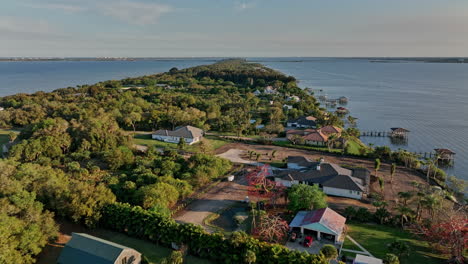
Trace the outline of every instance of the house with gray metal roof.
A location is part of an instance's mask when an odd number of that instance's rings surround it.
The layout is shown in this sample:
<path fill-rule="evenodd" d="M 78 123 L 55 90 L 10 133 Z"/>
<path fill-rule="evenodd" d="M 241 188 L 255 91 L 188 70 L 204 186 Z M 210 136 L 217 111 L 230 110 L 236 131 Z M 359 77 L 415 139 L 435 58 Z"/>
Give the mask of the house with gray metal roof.
<path fill-rule="evenodd" d="M 368 189 L 370 178 L 370 171 L 361 168 L 349 169 L 345 168 L 333 163 L 326 163 L 323 159 L 319 162 L 311 162 L 305 159 L 301 159 L 298 157 L 288 157 L 288 169 L 284 170 L 279 170 L 275 172 L 274 177 L 275 181 L 280 183 L 285 186 L 290 187 L 295 184 L 300 184 L 317 185 L 322 189 L 325 194 L 329 195 L 345 197 L 356 199 L 361 199 L 363 194 L 368 193 Z"/>
<path fill-rule="evenodd" d="M 302 116 L 295 119 L 291 119 L 287 121 L 287 127 L 308 128 L 315 128 L 317 127 L 316 118 L 312 116 Z"/>
<path fill-rule="evenodd" d="M 199 142 L 203 138 L 204 132 L 203 130 L 192 126 L 182 126 L 184 127 L 179 127 L 174 130 L 158 130 L 153 133 L 152 136 L 153 139 L 171 143 L 179 143 L 181 139 L 184 139 L 186 143 L 190 145 Z"/>
<path fill-rule="evenodd" d="M 58 260 L 57 264 L 82 264 L 86 263 L 99 264 L 141 264 L 141 254 L 137 251 L 131 248 L 83 233 L 72 233 L 72 239 L 66 244 L 61 253 Z"/>

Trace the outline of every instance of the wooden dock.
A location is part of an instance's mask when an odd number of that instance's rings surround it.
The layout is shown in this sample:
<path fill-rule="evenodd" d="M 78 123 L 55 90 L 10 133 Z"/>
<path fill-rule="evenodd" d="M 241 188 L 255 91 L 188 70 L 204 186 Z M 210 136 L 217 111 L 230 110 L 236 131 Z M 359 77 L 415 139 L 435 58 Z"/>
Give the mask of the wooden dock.
<path fill-rule="evenodd" d="M 387 137 L 391 136 L 391 132 L 383 131 L 363 131 L 362 133 L 361 131 L 361 136 L 374 137 Z"/>
<path fill-rule="evenodd" d="M 408 137 L 409 130 L 402 128 L 391 128 L 391 131 L 365 131 L 361 132 L 361 136 L 380 137 L 387 137 L 398 138 L 407 139 Z"/>

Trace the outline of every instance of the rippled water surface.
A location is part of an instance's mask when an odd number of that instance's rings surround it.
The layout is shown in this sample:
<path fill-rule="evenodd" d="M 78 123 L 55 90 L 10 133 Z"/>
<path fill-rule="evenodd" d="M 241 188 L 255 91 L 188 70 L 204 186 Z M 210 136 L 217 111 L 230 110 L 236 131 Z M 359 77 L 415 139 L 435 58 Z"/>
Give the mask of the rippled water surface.
<path fill-rule="evenodd" d="M 379 63 L 355 59 L 321 59 L 315 58 L 305 59 L 296 58 L 292 59 L 255 59 L 271 67 L 299 78 L 301 87 L 309 87 L 322 90 L 330 99 L 346 95 L 350 100 L 346 107 L 350 110 L 351 115 L 358 118 L 358 127 L 363 131 L 388 131 L 392 127 L 402 127 L 410 130 L 407 144 L 392 144 L 389 138 L 383 137 L 361 137 L 364 142 L 379 145 L 390 145 L 393 149 L 404 148 L 414 152 L 431 152 L 435 148 L 447 148 L 453 150 L 456 154 L 454 167 L 447 170 L 449 174 L 455 175 L 460 178 L 468 179 L 468 64 L 429 63 L 415 62 L 398 62 Z"/>
<path fill-rule="evenodd" d="M 363 131 L 371 130 L 386 131 L 393 127 L 403 127 L 411 131 L 406 145 L 393 145 L 388 138 L 362 137 L 363 142 L 379 145 L 391 145 L 393 149 L 404 148 L 417 152 L 429 152 L 436 148 L 448 148 L 456 152 L 455 166 L 447 172 L 468 180 L 468 64 L 423 63 L 419 62 L 400 62 L 378 63 L 363 59 L 279 58 L 250 58 L 251 61 L 258 61 L 268 66 L 294 76 L 300 80 L 301 87 L 321 88 L 330 99 L 346 95 L 350 100 L 346 107 L 351 110 L 351 115 L 358 118 L 358 127 Z M 182 68 L 211 63 L 217 59 L 169 59 L 148 61 L 68 61 L 46 62 L 0 62 L 0 97 L 20 92 L 29 93 L 41 90 L 46 91 L 81 84 L 89 84 L 108 79 L 117 79 L 167 71 L 173 67 Z"/>

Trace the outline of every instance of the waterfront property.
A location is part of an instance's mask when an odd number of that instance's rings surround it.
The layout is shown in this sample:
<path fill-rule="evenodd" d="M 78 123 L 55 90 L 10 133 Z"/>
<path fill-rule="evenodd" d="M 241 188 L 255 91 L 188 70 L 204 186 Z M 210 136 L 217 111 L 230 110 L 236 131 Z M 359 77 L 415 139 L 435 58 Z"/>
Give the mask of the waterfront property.
<path fill-rule="evenodd" d="M 203 138 L 204 132 L 203 130 L 192 126 L 184 126 L 174 129 L 176 130 L 157 130 L 152 134 L 152 138 L 158 140 L 171 143 L 179 143 L 181 139 L 184 139 L 186 143 L 190 145 L 199 142 Z"/>
<path fill-rule="evenodd" d="M 63 249 L 57 262 L 59 264 L 91 263 L 102 264 L 141 264 L 141 254 L 137 251 L 131 248 L 87 234 L 83 233 L 73 233 L 71 239 Z"/>
<path fill-rule="evenodd" d="M 435 149 L 436 155 L 437 155 L 439 160 L 445 162 L 449 162 L 449 163 L 453 161 L 456 153 L 452 151 L 449 149 L 442 148 L 440 149 Z"/>
<path fill-rule="evenodd" d="M 344 241 L 345 232 L 346 226 L 345 227 L 346 218 L 342 216 L 333 210 L 327 207 L 321 209 L 310 211 L 299 211 L 289 225 L 292 231 L 300 232 L 304 236 L 311 236 L 320 241 L 323 237 L 327 240 L 331 241 L 336 244 L 341 243 Z"/>
<path fill-rule="evenodd" d="M 393 137 L 407 138 L 407 136 L 410 131 L 406 129 L 397 127 L 395 128 L 391 128 L 390 136 Z"/>
<path fill-rule="evenodd" d="M 315 128 L 317 127 L 316 118 L 312 116 L 302 116 L 300 117 L 295 119 L 291 119 L 287 121 L 287 127 L 307 128 Z"/>
<path fill-rule="evenodd" d="M 341 135 L 342 129 L 338 127 L 334 126 L 324 126 L 324 127 L 317 129 L 293 130 L 289 130 L 286 132 L 286 136 L 289 140 L 294 142 L 300 139 L 300 141 L 307 145 L 318 146 L 326 146 L 329 140 L 330 135 L 335 134 L 339 138 Z"/>
<path fill-rule="evenodd" d="M 295 184 L 300 184 L 317 185 L 322 189 L 325 194 L 356 199 L 361 199 L 363 195 L 367 194 L 369 190 L 370 176 L 370 170 L 358 168 L 354 169 L 347 169 L 333 163 L 326 163 L 323 159 L 317 162 L 313 162 L 301 157 L 289 156 L 287 162 L 288 168 L 285 170 L 278 171 L 272 176 L 276 182 L 280 183 L 286 187 L 290 187 Z"/>

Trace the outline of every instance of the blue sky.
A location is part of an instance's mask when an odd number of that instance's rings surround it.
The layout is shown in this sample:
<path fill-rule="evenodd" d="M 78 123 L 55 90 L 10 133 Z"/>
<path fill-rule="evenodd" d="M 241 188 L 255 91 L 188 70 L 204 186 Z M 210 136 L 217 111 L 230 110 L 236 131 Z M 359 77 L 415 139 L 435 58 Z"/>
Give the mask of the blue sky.
<path fill-rule="evenodd" d="M 135 56 L 174 57 L 197 56 L 364 56 L 468 56 L 468 0 L 171 0 L 1 0 L 0 19 L 0 57 L 21 56 Z"/>

